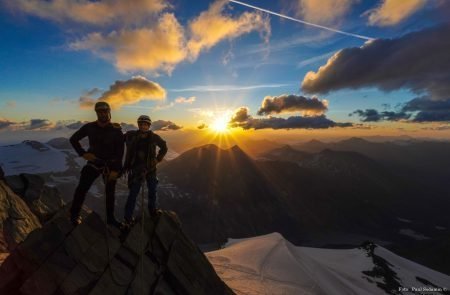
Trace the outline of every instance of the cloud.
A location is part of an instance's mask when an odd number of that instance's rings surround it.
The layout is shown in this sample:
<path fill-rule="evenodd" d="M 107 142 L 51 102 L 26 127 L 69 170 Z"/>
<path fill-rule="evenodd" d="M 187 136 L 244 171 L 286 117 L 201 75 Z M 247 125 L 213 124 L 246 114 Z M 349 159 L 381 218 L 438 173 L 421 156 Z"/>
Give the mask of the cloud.
<path fill-rule="evenodd" d="M 348 115 L 351 116 L 354 114 L 359 115 L 357 116 L 361 117 L 361 121 L 366 122 L 370 122 L 389 121 L 393 121 L 408 120 L 411 116 L 411 114 L 409 114 L 403 111 L 398 112 L 390 111 L 386 111 L 378 112 L 380 111 L 374 109 L 370 109 L 362 110 L 359 109 Z"/>
<path fill-rule="evenodd" d="M 437 100 L 433 100 L 427 96 L 421 96 L 413 99 L 403 105 L 402 111 L 407 112 L 417 112 L 413 120 L 413 121 L 418 122 L 431 122 L 450 121 L 450 96 L 446 99 Z"/>
<path fill-rule="evenodd" d="M 97 99 L 86 96 L 81 96 L 79 100 L 81 108 L 92 108 L 96 101 L 104 101 L 110 104 L 111 108 L 119 108 L 124 105 L 133 104 L 137 103 L 143 100 L 160 100 L 165 98 L 167 92 L 158 83 L 148 80 L 144 77 L 140 76 L 135 76 L 130 79 L 125 81 L 117 81 Z"/>
<path fill-rule="evenodd" d="M 368 15 L 368 21 L 369 25 L 384 26 L 392 26 L 397 24 L 403 21 L 422 8 L 426 4 L 426 0 L 383 0 L 381 4 L 376 8 L 370 10 L 363 14 Z"/>
<path fill-rule="evenodd" d="M 249 112 L 249 108 L 245 107 L 241 107 L 236 110 L 235 111 L 230 120 L 230 123 L 239 123 L 244 122 L 252 118 L 251 117 L 248 113 Z"/>
<path fill-rule="evenodd" d="M 194 96 L 187 98 L 183 97 L 179 97 L 175 99 L 175 103 L 184 104 L 191 104 L 196 101 L 196 97 Z"/>
<path fill-rule="evenodd" d="M 296 16 L 300 17 L 306 21 L 323 25 L 330 25 L 335 24 L 342 20 L 345 15 L 350 11 L 352 4 L 359 2 L 356 0 L 323 0 L 319 1 L 315 0 L 296 0 Z"/>
<path fill-rule="evenodd" d="M 196 127 L 199 129 L 204 129 L 209 128 L 207 127 L 209 126 L 204 123 L 203 123 L 198 126 Z"/>
<path fill-rule="evenodd" d="M 283 94 L 279 96 L 266 96 L 263 101 L 261 106 L 257 113 L 259 115 L 263 115 L 276 114 L 290 112 L 300 112 L 304 115 L 313 116 L 322 114 L 327 111 L 328 102 L 325 100 L 321 100 L 316 97 L 311 98 L 303 97 L 305 96 Z"/>
<path fill-rule="evenodd" d="M 187 52 L 185 47 L 184 30 L 172 13 L 164 13 L 155 25 L 143 28 L 131 29 L 125 29 L 118 31 L 113 31 L 107 35 L 97 32 L 88 34 L 85 38 L 70 43 L 70 48 L 74 50 L 90 50 L 96 54 L 107 59 L 112 59 L 117 69 L 123 72 L 132 71 L 157 72 L 162 71 L 170 74 L 176 65 L 187 57 Z"/>
<path fill-rule="evenodd" d="M 14 122 L 12 122 L 8 120 L 4 119 L 0 119 L 0 130 L 5 129 L 12 125 L 17 124 Z"/>
<path fill-rule="evenodd" d="M 151 130 L 156 131 L 161 130 L 159 131 L 178 130 L 182 128 L 184 128 L 170 121 L 161 120 L 157 120 L 157 121 L 152 122 L 151 126 Z"/>
<path fill-rule="evenodd" d="M 411 33 L 395 39 L 379 39 L 365 43 L 362 47 L 345 48 L 334 55 L 316 72 L 308 72 L 305 76 L 301 86 L 302 90 L 308 93 L 323 93 L 346 88 L 355 89 L 369 87 L 375 87 L 385 91 L 390 91 L 405 88 L 417 93 L 427 93 L 432 100 L 446 99 L 450 91 L 450 71 L 447 71 L 450 67 L 450 37 L 450 21 L 444 24 Z"/>
<path fill-rule="evenodd" d="M 324 129 L 334 127 L 350 127 L 354 125 L 351 123 L 337 123 L 325 117 L 325 115 L 321 115 L 313 117 L 293 116 L 286 119 L 282 118 L 272 117 L 259 119 L 255 118 L 248 114 L 249 110 L 247 107 L 241 107 L 235 111 L 229 123 L 230 127 L 240 127 L 246 130 L 249 129 L 316 129 Z"/>
<path fill-rule="evenodd" d="M 46 119 L 31 119 L 24 127 L 25 130 L 38 130 L 36 129 L 42 130 L 51 129 L 49 128 L 53 127 L 53 123 Z"/>
<path fill-rule="evenodd" d="M 73 130 L 77 130 L 83 126 L 83 125 L 87 123 L 87 121 L 81 122 L 83 121 L 78 121 L 71 123 L 64 126 L 67 127 L 69 129 Z"/>
<path fill-rule="evenodd" d="M 134 24 L 139 23 L 146 20 L 150 14 L 154 14 L 160 12 L 169 6 L 166 0 L 135 0 L 131 1 L 115 0 L 92 1 L 88 0 L 51 0 L 47 1 L 25 0 L 7 0 L 7 4 L 12 8 L 28 14 L 51 20 L 58 22 L 64 22 L 68 21 L 92 25 L 104 25 L 113 23 Z"/>
<path fill-rule="evenodd" d="M 218 43 L 226 39 L 233 39 L 240 36 L 257 30 L 263 37 L 267 41 L 271 31 L 269 18 L 263 16 L 263 14 L 258 12 L 245 12 L 237 17 L 233 17 L 224 13 L 228 1 L 218 0 L 210 5 L 208 10 L 203 12 L 196 18 L 189 23 L 189 30 L 190 38 L 187 44 L 189 55 L 191 60 L 195 60 L 202 51 L 208 50 Z"/>

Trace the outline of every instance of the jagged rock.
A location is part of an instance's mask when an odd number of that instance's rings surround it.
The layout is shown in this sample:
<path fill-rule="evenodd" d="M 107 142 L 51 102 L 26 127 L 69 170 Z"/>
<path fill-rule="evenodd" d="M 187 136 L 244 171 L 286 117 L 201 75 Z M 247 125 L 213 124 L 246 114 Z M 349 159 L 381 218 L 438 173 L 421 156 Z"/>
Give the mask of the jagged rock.
<path fill-rule="evenodd" d="M 4 180 L 0 180 L 0 253 L 6 253 L 15 248 L 17 244 L 24 240 L 30 232 L 40 227 L 41 225 L 38 219 L 31 211 L 25 202 L 16 194 L 9 187 Z"/>
<path fill-rule="evenodd" d="M 64 202 L 61 197 L 57 188 L 46 185 L 44 180 L 41 176 L 32 174 L 23 173 L 19 175 L 7 176 L 6 181 L 13 191 L 24 199 L 27 204 L 34 214 L 38 217 L 41 222 L 45 222 L 51 218 L 64 206 Z"/>
<path fill-rule="evenodd" d="M 150 218 L 147 214 L 126 233 L 105 226 L 102 218 L 94 212 L 87 214 L 80 225 L 73 227 L 70 223 L 66 212 L 59 213 L 42 228 L 33 232 L 5 261 L 0 269 L 0 294 L 38 294 L 42 295 L 59 294 L 175 294 L 235 294 L 220 279 L 207 259 L 199 249 L 183 232 L 179 220 L 173 212 L 162 211 L 158 216 Z"/>

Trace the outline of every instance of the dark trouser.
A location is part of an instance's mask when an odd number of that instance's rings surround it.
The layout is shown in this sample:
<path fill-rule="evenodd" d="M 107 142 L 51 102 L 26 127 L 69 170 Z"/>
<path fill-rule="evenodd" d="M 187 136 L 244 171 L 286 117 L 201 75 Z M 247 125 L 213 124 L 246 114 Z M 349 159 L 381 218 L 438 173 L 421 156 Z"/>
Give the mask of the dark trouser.
<path fill-rule="evenodd" d="M 131 179 L 129 183 L 129 195 L 126 203 L 125 210 L 125 220 L 131 220 L 135 207 L 137 197 L 140 191 L 143 184 L 142 177 L 137 177 Z M 154 173 L 146 175 L 146 179 L 148 194 L 148 208 L 151 214 L 157 207 L 157 191 L 158 179 Z"/>
<path fill-rule="evenodd" d="M 86 195 L 89 189 L 98 176 L 101 174 L 101 170 L 99 170 L 89 165 L 85 165 L 82 170 L 79 183 L 75 191 L 73 200 L 72 205 L 70 210 L 72 218 L 79 215 Z M 115 190 L 116 180 L 112 181 L 106 181 L 105 187 L 106 195 L 106 212 L 108 220 L 114 219 Z"/>

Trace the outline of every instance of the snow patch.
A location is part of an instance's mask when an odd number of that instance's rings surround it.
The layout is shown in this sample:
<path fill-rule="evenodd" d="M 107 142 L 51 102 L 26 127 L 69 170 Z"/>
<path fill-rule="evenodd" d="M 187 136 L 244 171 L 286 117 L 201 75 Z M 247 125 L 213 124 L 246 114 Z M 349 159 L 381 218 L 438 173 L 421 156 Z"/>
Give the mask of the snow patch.
<path fill-rule="evenodd" d="M 366 250 L 362 248 L 348 249 L 325 249 L 295 246 L 285 239 L 278 233 L 274 233 L 267 235 L 245 239 L 230 239 L 223 249 L 206 253 L 208 258 L 219 275 L 237 294 L 376 294 L 385 294 L 384 290 L 379 287 L 376 283 L 383 283 L 382 278 L 370 277 L 363 273 L 373 270 L 376 266 Z M 374 254 L 381 257 L 387 261 L 390 268 L 396 272 L 402 287 L 424 287 L 424 279 L 439 287 L 450 288 L 450 277 L 427 268 L 396 255 L 382 247 L 376 245 Z M 401 294 L 412 294 L 407 291 Z"/>
<path fill-rule="evenodd" d="M 59 172 L 66 171 L 68 167 L 65 154 L 45 144 L 34 142 L 32 143 L 39 143 L 39 147 L 35 144 L 31 145 L 29 141 L 18 144 L 5 146 L 0 146 L 0 164 L 6 175 L 14 175 L 22 173 L 36 173 Z"/>

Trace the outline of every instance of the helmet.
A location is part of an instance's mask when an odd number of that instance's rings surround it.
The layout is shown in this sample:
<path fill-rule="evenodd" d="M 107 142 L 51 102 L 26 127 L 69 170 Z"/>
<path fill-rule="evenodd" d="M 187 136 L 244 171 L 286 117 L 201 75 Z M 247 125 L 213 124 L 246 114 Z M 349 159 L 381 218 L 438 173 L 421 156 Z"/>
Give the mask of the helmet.
<path fill-rule="evenodd" d="M 149 116 L 145 115 L 141 115 L 137 120 L 138 124 L 140 122 L 145 122 L 149 124 L 149 125 L 151 124 L 151 120 Z"/>
<path fill-rule="evenodd" d="M 103 101 L 100 101 L 95 104 L 95 110 L 96 112 L 99 111 L 103 110 L 110 111 L 110 107 L 109 104 Z"/>

